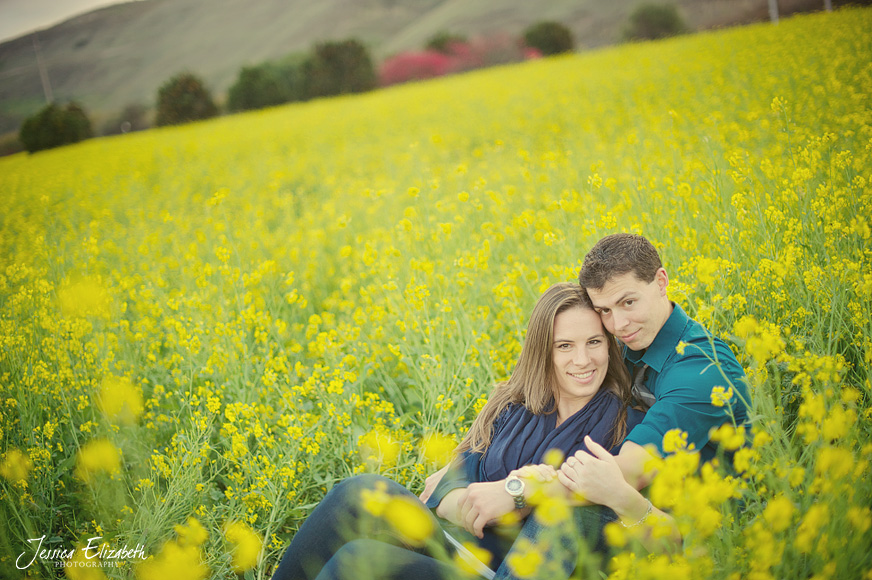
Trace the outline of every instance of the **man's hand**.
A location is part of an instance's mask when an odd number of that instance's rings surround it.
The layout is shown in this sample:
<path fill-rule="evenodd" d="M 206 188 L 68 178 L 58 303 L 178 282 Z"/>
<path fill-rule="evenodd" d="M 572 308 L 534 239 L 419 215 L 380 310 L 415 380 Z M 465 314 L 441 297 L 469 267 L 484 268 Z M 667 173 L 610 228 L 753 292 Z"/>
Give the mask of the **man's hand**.
<path fill-rule="evenodd" d="M 460 512 L 460 521 L 464 528 L 479 538 L 483 538 L 483 527 L 490 525 L 503 516 L 515 510 L 515 503 L 513 498 L 505 489 L 505 479 L 500 481 L 475 483 L 469 485 L 465 491 L 465 495 L 460 498 L 458 504 Z"/>
<path fill-rule="evenodd" d="M 448 464 L 438 471 L 432 474 L 425 479 L 425 487 L 419 497 L 422 502 L 426 503 L 441 480 L 449 468 Z"/>

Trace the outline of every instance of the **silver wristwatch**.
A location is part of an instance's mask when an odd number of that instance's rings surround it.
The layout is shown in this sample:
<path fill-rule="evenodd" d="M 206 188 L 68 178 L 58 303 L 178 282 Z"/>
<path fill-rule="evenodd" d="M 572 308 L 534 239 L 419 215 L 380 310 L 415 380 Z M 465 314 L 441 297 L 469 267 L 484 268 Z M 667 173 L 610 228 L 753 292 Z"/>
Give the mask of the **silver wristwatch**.
<path fill-rule="evenodd" d="M 524 496 L 525 482 L 515 475 L 507 477 L 505 484 L 505 491 L 513 498 L 516 509 L 523 509 L 526 505 L 526 501 Z"/>

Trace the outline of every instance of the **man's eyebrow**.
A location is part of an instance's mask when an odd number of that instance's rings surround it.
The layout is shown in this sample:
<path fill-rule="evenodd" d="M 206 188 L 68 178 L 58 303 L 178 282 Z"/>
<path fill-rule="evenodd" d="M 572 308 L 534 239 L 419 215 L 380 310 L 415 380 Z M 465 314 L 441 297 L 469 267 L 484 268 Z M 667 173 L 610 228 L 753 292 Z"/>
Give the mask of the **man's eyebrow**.
<path fill-rule="evenodd" d="M 636 292 L 631 290 L 623 294 L 620 298 L 613 302 L 614 305 L 620 304 L 629 298 L 635 297 Z M 594 303 L 592 299 L 591 301 L 595 309 L 599 309 L 610 308 L 609 306 L 605 306 Z"/>

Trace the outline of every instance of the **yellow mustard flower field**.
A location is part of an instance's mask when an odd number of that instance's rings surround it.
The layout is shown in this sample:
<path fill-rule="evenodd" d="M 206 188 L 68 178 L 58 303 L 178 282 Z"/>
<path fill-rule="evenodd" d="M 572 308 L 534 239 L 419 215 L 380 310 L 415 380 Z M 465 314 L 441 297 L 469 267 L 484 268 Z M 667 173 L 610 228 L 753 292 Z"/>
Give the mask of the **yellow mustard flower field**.
<path fill-rule="evenodd" d="M 670 274 L 670 297 L 732 346 L 749 374 L 752 422 L 746 430 L 726 426 L 715 435 L 736 454 L 736 474 L 697 466 L 676 433 L 650 492 L 654 504 L 673 512 L 684 535 L 684 549 L 677 555 L 647 555 L 625 534 L 609 531 L 609 541 L 620 550 L 598 578 L 872 578 L 872 16 L 872 10 L 854 8 L 649 43 L 622 46 L 218 119 L 214 121 L 89 141 L 64 149 L 0 159 L 0 576 L 12 578 L 268 578 L 300 523 L 335 482 L 358 472 L 381 472 L 419 493 L 425 476 L 444 464 L 496 382 L 507 377 L 519 353 L 528 315 L 538 295 L 553 282 L 575 279 L 584 254 L 600 236 L 621 231 L 641 233 L 656 243 Z M 519 575 L 537 576 L 534 549 L 512 561 Z"/>

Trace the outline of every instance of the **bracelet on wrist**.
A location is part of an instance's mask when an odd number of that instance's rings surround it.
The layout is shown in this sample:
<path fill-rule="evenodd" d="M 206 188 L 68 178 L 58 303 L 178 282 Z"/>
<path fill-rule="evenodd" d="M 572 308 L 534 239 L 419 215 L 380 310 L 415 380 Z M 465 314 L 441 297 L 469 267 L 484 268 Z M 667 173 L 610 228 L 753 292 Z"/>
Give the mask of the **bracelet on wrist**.
<path fill-rule="evenodd" d="M 649 499 L 646 499 L 647 503 L 647 509 L 644 515 L 636 522 L 631 524 L 627 524 L 622 520 L 620 520 L 621 525 L 626 528 L 630 528 L 638 526 L 645 522 L 652 512 L 653 510 L 653 505 Z"/>

